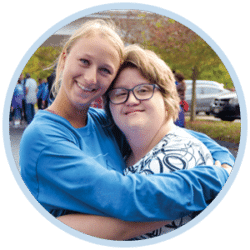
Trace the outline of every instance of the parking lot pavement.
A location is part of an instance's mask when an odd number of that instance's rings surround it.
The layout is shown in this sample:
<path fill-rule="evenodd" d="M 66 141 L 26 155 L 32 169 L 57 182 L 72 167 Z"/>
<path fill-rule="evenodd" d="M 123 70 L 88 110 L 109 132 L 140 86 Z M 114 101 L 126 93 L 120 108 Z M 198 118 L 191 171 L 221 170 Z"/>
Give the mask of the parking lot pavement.
<path fill-rule="evenodd" d="M 19 166 L 19 146 L 22 135 L 24 130 L 26 126 L 22 126 L 18 128 L 13 128 L 15 127 L 11 126 L 9 128 L 10 139 L 12 152 L 14 160 L 16 164 L 16 166 Z"/>
<path fill-rule="evenodd" d="M 228 142 L 217 140 L 215 140 L 216 142 L 222 146 L 227 148 L 233 155 L 236 159 L 238 151 L 239 145 L 237 144 Z"/>
<path fill-rule="evenodd" d="M 19 166 L 19 146 L 22 135 L 25 128 L 25 126 L 19 128 L 15 128 L 12 126 L 10 126 L 10 139 L 12 152 L 14 160 L 16 164 L 16 166 Z M 239 145 L 237 144 L 227 142 L 216 140 L 215 140 L 217 143 L 229 149 L 229 150 L 234 156 L 236 158 L 238 151 L 238 149 Z"/>

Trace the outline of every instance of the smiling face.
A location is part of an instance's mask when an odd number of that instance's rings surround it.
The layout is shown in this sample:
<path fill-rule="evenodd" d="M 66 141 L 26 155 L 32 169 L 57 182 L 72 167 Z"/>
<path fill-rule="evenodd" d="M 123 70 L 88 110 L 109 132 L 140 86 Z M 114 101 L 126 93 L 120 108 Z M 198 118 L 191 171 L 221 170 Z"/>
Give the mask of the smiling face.
<path fill-rule="evenodd" d="M 153 97 L 151 99 L 142 101 L 136 99 L 131 91 L 128 100 L 123 104 L 119 104 L 117 105 L 110 103 L 110 110 L 114 120 L 116 124 L 125 134 L 129 133 L 133 130 L 140 131 L 148 131 L 153 130 L 158 131 L 166 122 L 166 111 L 164 102 L 163 97 L 159 89 L 155 89 Z M 143 83 L 150 83 L 149 80 L 145 79 L 136 68 L 130 68 L 130 67 L 122 70 L 117 79 L 113 87 L 116 88 L 124 88 L 131 89 L 136 86 Z"/>
<path fill-rule="evenodd" d="M 119 56 L 117 51 L 109 42 L 98 35 L 86 38 L 86 37 L 78 39 L 71 49 L 69 53 L 65 53 L 62 66 L 63 70 L 61 87 L 59 93 L 65 105 L 70 105 L 80 109 L 87 109 L 93 101 L 99 97 L 108 89 L 117 72 L 120 62 Z"/>

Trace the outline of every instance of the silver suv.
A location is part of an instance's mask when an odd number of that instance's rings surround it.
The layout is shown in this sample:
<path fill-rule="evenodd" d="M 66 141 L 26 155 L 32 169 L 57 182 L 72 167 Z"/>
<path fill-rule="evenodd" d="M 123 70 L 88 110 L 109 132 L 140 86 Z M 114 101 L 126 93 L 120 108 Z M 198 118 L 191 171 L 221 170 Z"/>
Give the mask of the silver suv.
<path fill-rule="evenodd" d="M 210 106 L 212 101 L 218 96 L 222 95 L 223 94 L 230 93 L 232 92 L 228 90 L 223 88 L 224 87 L 219 84 L 219 85 L 214 84 L 216 85 L 210 84 L 211 85 L 199 84 L 199 82 L 196 86 L 196 111 L 197 115 L 200 112 L 205 112 L 208 116 L 210 113 Z M 191 84 L 187 84 L 186 95 L 186 100 L 189 105 L 189 107 L 191 107 L 192 95 L 192 86 Z"/>

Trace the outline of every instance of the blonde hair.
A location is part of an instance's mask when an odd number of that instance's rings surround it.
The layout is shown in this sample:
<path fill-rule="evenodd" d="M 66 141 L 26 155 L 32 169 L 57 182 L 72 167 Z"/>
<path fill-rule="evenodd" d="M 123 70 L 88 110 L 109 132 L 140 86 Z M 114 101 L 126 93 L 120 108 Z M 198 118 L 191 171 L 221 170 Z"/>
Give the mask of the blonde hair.
<path fill-rule="evenodd" d="M 117 51 L 119 55 L 120 62 L 122 65 L 124 53 L 124 44 L 118 33 L 117 27 L 115 25 L 111 20 L 107 21 L 105 21 L 101 19 L 96 19 L 94 20 L 88 21 L 83 24 L 69 39 L 65 44 L 60 55 L 59 56 L 57 60 L 56 69 L 56 76 L 55 80 L 53 84 L 52 91 L 53 95 L 56 96 L 60 88 L 61 83 L 63 59 L 65 53 L 70 53 L 71 49 L 74 45 L 79 39 L 84 37 L 87 38 L 99 35 L 103 38 L 107 39 L 114 47 Z"/>
<path fill-rule="evenodd" d="M 175 83 L 175 78 L 169 66 L 158 56 L 152 51 L 143 49 L 138 45 L 130 45 L 125 48 L 124 62 L 121 66 L 116 77 L 112 83 L 110 88 L 110 90 L 115 83 L 117 78 L 123 69 L 128 68 L 136 68 L 141 74 L 144 78 L 155 84 L 159 86 L 163 97 L 166 109 L 168 119 L 173 118 L 174 122 L 178 117 L 180 106 L 179 108 L 180 99 L 178 95 L 177 90 Z M 110 116 L 109 103 L 108 95 L 104 96 L 105 109 Z"/>

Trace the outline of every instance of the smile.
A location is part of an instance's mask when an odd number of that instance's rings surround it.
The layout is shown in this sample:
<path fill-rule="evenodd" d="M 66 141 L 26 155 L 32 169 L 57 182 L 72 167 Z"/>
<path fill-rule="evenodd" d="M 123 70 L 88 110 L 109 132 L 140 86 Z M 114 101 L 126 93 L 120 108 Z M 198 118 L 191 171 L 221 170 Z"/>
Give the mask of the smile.
<path fill-rule="evenodd" d="M 79 82 L 76 82 L 79 88 L 80 87 L 83 91 L 88 92 L 92 92 L 96 90 L 97 89 L 92 89 L 86 88 L 78 83 Z"/>
<path fill-rule="evenodd" d="M 143 112 L 143 110 L 132 110 L 134 111 L 129 111 L 125 112 L 125 115 L 127 115 L 139 112 Z"/>

